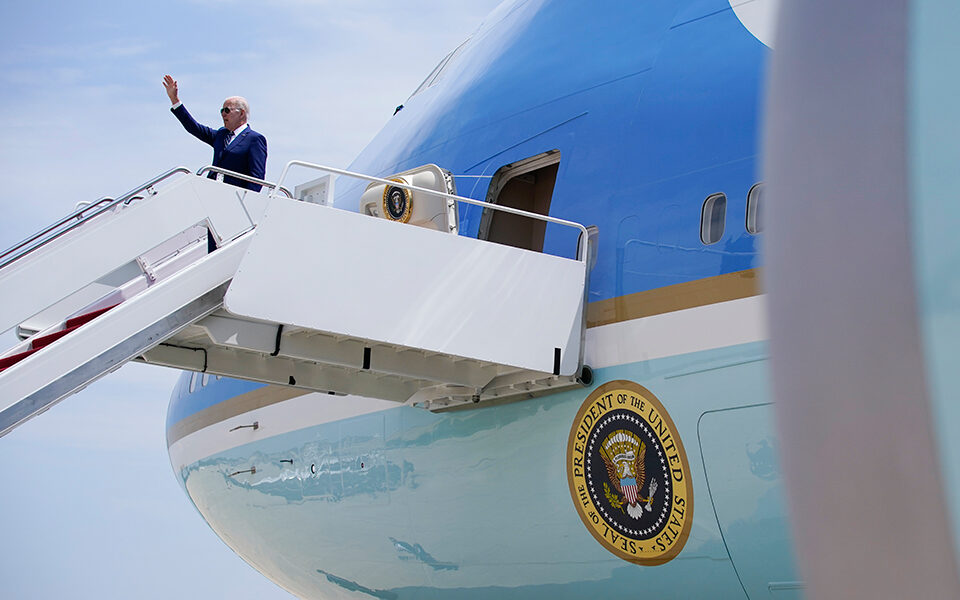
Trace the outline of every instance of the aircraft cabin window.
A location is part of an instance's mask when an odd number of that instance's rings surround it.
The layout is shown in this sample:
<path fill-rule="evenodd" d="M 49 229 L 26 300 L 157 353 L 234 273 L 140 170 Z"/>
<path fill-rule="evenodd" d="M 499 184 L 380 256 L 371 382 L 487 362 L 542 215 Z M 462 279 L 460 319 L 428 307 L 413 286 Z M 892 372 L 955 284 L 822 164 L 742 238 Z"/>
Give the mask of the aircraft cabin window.
<path fill-rule="evenodd" d="M 470 41 L 470 37 L 442 59 L 438 65 L 434 69 L 409 97 L 408 100 L 424 90 L 432 86 L 439 81 L 447 65 L 464 47 Z"/>
<path fill-rule="evenodd" d="M 761 182 L 754 185 L 750 190 L 748 194 L 746 209 L 746 228 L 749 233 L 754 234 L 758 234 L 763 230 L 763 226 L 761 216 L 761 205 L 765 187 L 764 183 Z"/>
<path fill-rule="evenodd" d="M 189 386 L 189 393 L 191 394 L 195 392 L 197 385 L 199 377 L 198 378 L 198 373 L 194 372 L 191 375 Z"/>
<path fill-rule="evenodd" d="M 204 373 L 202 377 L 201 387 L 206 387 L 208 384 L 210 376 L 208 373 Z"/>
<path fill-rule="evenodd" d="M 717 193 L 709 196 L 704 202 L 701 215 L 701 229 L 700 234 L 702 242 L 707 245 L 716 244 L 722 237 L 724 232 L 725 224 L 726 196 L 722 193 Z"/>

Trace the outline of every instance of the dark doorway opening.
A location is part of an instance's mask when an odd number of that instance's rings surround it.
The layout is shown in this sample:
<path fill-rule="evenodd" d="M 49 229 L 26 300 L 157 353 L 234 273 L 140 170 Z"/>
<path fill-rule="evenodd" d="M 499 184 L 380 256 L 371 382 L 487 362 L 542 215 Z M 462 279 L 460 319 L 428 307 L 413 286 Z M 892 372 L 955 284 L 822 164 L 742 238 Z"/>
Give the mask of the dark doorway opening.
<path fill-rule="evenodd" d="M 558 149 L 501 167 L 493 177 L 487 197 L 488 202 L 548 216 L 559 165 L 560 155 Z M 481 220 L 479 238 L 519 248 L 542 252 L 547 222 L 496 210 L 486 209 Z"/>

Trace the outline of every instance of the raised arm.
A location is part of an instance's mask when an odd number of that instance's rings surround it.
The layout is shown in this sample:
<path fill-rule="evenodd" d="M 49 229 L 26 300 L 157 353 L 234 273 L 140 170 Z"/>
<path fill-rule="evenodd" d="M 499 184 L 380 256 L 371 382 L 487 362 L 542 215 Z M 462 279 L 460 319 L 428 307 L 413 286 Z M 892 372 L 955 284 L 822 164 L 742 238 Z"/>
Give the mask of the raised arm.
<path fill-rule="evenodd" d="M 165 75 L 163 79 L 163 84 L 172 105 L 171 109 L 173 113 L 180 122 L 187 132 L 204 142 L 212 146 L 216 135 L 217 130 L 206 126 L 196 122 L 186 109 L 184 105 L 177 106 L 180 102 L 178 95 L 178 86 L 176 81 L 169 75 Z"/>
<path fill-rule="evenodd" d="M 165 75 L 163 79 L 163 84 L 172 105 L 177 105 L 180 101 L 178 95 L 178 86 L 177 81 L 173 79 L 170 75 Z"/>

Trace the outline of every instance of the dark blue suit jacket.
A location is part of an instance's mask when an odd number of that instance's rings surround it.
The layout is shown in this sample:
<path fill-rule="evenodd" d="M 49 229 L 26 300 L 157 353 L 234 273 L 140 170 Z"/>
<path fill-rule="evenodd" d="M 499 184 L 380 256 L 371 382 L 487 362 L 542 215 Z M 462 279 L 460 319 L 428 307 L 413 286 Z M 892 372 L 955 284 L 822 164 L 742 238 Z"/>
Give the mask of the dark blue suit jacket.
<path fill-rule="evenodd" d="M 224 126 L 216 130 L 196 122 L 182 103 L 179 107 L 171 110 L 187 131 L 202 141 L 212 146 L 214 151 L 213 166 L 264 179 L 267 153 L 267 143 L 264 136 L 254 131 L 248 126 L 226 147 L 226 137 L 229 132 Z M 260 191 L 260 185 L 226 176 L 224 182 L 255 191 Z M 208 177 L 216 178 L 212 172 Z"/>

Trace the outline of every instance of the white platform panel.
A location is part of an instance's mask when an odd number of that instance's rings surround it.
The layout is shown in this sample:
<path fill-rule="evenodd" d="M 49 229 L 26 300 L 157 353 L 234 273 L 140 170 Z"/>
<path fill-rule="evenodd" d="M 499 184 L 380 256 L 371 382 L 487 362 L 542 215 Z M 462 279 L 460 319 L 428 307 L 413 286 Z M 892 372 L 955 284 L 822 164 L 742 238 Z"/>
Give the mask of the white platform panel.
<path fill-rule="evenodd" d="M 555 366 L 555 348 L 560 348 L 560 375 L 573 375 L 578 370 L 586 264 L 577 261 L 407 225 L 318 205 L 274 197 L 268 206 L 224 299 L 224 309 L 235 315 L 380 343 L 552 374 Z"/>

